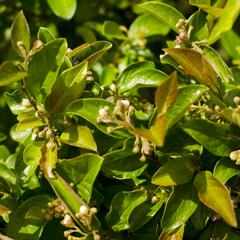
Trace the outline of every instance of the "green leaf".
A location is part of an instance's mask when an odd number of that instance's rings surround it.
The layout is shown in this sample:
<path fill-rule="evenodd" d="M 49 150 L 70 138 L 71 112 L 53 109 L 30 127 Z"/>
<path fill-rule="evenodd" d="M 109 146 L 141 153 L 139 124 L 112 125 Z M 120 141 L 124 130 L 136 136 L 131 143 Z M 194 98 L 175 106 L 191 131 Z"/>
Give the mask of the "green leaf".
<path fill-rule="evenodd" d="M 112 44 L 110 42 L 106 41 L 97 41 L 93 43 L 86 43 L 74 49 L 69 53 L 66 55 L 70 58 L 72 58 L 74 57 L 81 62 L 83 61 L 87 61 L 88 63 L 88 68 L 91 68 L 99 58 L 101 58 L 112 46 Z"/>
<path fill-rule="evenodd" d="M 217 22 L 214 26 L 212 30 L 208 39 L 208 44 L 210 45 L 217 41 L 221 36 L 221 34 L 225 32 L 230 30 L 232 27 L 239 14 L 240 10 L 240 1 L 236 0 L 228 0 L 225 6 L 221 16 Z"/>
<path fill-rule="evenodd" d="M 28 182 L 33 175 L 34 175 L 37 168 L 39 164 L 41 157 L 41 151 L 42 143 L 40 142 L 32 142 L 26 146 L 23 152 L 23 160 L 26 165 L 26 168 L 23 170 L 21 178 L 24 182 Z"/>
<path fill-rule="evenodd" d="M 14 50 L 21 56 L 22 56 L 22 52 L 19 46 L 19 44 L 20 42 L 22 46 L 26 52 L 27 53 L 29 52 L 30 48 L 30 32 L 28 24 L 23 12 L 21 10 L 15 18 L 11 28 L 11 39 Z"/>
<path fill-rule="evenodd" d="M 18 64 L 10 61 L 4 61 L 0 66 L 0 86 L 3 86 L 8 85 L 12 83 L 20 80 L 26 77 L 27 77 L 28 73 L 18 67 Z"/>
<path fill-rule="evenodd" d="M 151 220 L 156 214 L 159 211 L 163 204 L 163 202 L 161 199 L 155 204 L 154 204 L 148 201 L 141 204 L 134 208 L 129 218 L 129 223 L 131 233 L 132 232 L 134 232 L 141 227 Z"/>
<path fill-rule="evenodd" d="M 200 7 L 199 8 L 213 16 L 215 18 L 216 18 L 220 17 L 223 13 L 223 9 L 215 6 L 211 6 L 211 1 L 205 0 L 207 1 L 203 0 L 190 0 L 189 3 L 190 4 L 194 6 Z"/>
<path fill-rule="evenodd" d="M 77 1 L 75 0 L 66 0 L 68 1 L 62 0 L 57 0 L 59 1 L 51 0 L 47 0 L 48 3 L 50 7 L 54 13 L 57 16 L 67 20 L 71 19 L 74 15 L 77 7 Z"/>
<path fill-rule="evenodd" d="M 37 34 L 39 40 L 40 40 L 44 43 L 51 42 L 49 41 L 55 40 L 55 38 L 51 32 L 50 33 L 49 29 L 42 27 L 40 27 Z"/>
<path fill-rule="evenodd" d="M 151 179 L 152 184 L 163 186 L 172 186 L 186 183 L 191 181 L 192 178 L 194 173 L 197 169 L 197 163 L 192 159 L 188 157 L 182 157 L 184 158 L 170 160 L 166 163 L 161 166 L 154 174 L 152 177 L 152 181 Z"/>
<path fill-rule="evenodd" d="M 233 30 L 229 30 L 221 35 L 220 42 L 221 40 L 221 46 L 227 53 L 229 55 L 234 59 L 240 59 L 240 38 L 238 34 Z"/>
<path fill-rule="evenodd" d="M 23 101 L 24 97 L 26 100 L 26 95 L 25 97 L 22 91 L 23 90 L 18 89 L 11 93 L 5 92 L 4 94 L 4 98 L 10 109 L 13 114 L 17 115 L 21 113 L 32 111 L 34 109 L 30 106 L 24 106 Z"/>
<path fill-rule="evenodd" d="M 58 72 L 62 63 L 63 63 L 64 56 L 67 50 L 67 44 L 66 40 L 62 39 L 57 39 L 50 42 L 45 45 L 37 52 L 33 55 L 28 64 L 29 76 L 26 82 L 26 86 L 31 95 L 36 99 L 39 99 L 39 93 L 45 97 L 49 95 L 54 84 L 56 80 Z"/>
<path fill-rule="evenodd" d="M 129 38 L 132 38 L 134 41 L 136 38 L 140 38 L 139 39 L 148 37 L 156 35 L 167 35 L 170 29 L 166 24 L 153 15 L 147 13 L 139 16 L 134 20 L 130 26 L 128 33 Z"/>
<path fill-rule="evenodd" d="M 107 35 L 105 36 L 121 40 L 126 40 L 127 38 L 127 37 L 120 29 L 120 27 L 116 22 L 112 21 L 105 21 L 103 25 L 103 35 Z"/>
<path fill-rule="evenodd" d="M 198 196 L 201 202 L 213 210 L 217 213 L 223 218 L 225 222 L 234 227 L 237 227 L 237 222 L 232 201 L 228 190 L 225 185 L 222 184 L 218 179 L 213 176 L 211 172 L 207 171 L 203 171 L 198 173 L 194 180 L 194 185 L 198 193 Z"/>
<path fill-rule="evenodd" d="M 136 128 L 132 131 L 134 135 L 137 135 L 144 138 L 148 140 L 154 144 L 158 146 L 163 146 L 168 127 L 168 122 L 165 116 L 163 115 L 164 116 L 159 115 L 154 121 L 153 125 L 148 129 L 140 128 Z"/>
<path fill-rule="evenodd" d="M 167 53 L 176 61 L 181 65 L 186 73 L 194 77 L 201 83 L 209 87 L 213 92 L 214 93 L 218 95 L 221 95 L 220 87 L 218 81 L 217 74 L 210 61 L 203 55 L 197 51 L 193 49 L 170 48 L 169 48 L 165 49 L 166 54 Z"/>
<path fill-rule="evenodd" d="M 197 194 L 192 184 L 183 184 L 185 185 L 180 185 L 175 187 L 174 191 L 169 199 L 165 208 L 161 222 L 161 224 L 165 233 L 170 233 L 185 223 L 194 212 L 197 208 L 198 204 Z"/>
<path fill-rule="evenodd" d="M 94 151 L 97 151 L 97 146 L 92 135 L 91 131 L 88 127 L 77 125 L 79 126 L 73 126 L 66 128 L 62 134 L 61 133 L 60 139 L 62 142 L 67 144 L 70 145 L 87 149 Z"/>
<path fill-rule="evenodd" d="M 178 87 L 177 77 L 177 73 L 175 72 L 174 72 L 158 87 L 155 93 L 155 103 L 158 114 L 165 114 L 167 111 L 169 107 L 171 107 L 176 100 L 178 92 L 177 86 Z"/>
<path fill-rule="evenodd" d="M 126 140 L 126 141 L 123 148 L 118 150 L 112 151 L 104 155 L 104 160 L 102 168 L 104 175 L 118 179 L 133 179 L 139 176 L 143 173 L 147 166 L 147 164 L 139 160 L 141 156 L 139 155 L 141 154 L 134 154 L 133 149 L 134 145 L 132 139 L 128 140 Z"/>
<path fill-rule="evenodd" d="M 85 199 L 86 202 L 89 202 L 91 198 L 93 185 L 96 178 L 101 168 L 101 166 L 103 162 L 103 158 L 98 155 L 92 154 L 85 154 L 78 157 L 72 159 L 68 159 L 60 160 L 59 165 L 60 168 L 70 181 L 71 182 L 75 185 L 80 196 Z"/>
<path fill-rule="evenodd" d="M 46 212 L 43 210 L 47 210 L 48 206 L 48 202 L 52 200 L 51 199 L 48 195 L 37 195 L 25 201 L 22 205 L 21 204 L 18 208 L 10 217 L 10 221 L 7 228 L 7 235 L 15 239 L 22 240 L 38 240 L 40 237 L 43 230 L 43 228 L 47 222 L 46 216 L 45 218 Z"/>
<path fill-rule="evenodd" d="M 211 62 L 211 64 L 215 71 L 218 75 L 222 81 L 224 84 L 234 81 L 232 72 L 231 71 L 225 62 L 224 62 L 219 53 L 212 48 L 206 45 L 202 45 L 201 48 L 203 50 L 204 54 Z"/>
<path fill-rule="evenodd" d="M 111 204 L 110 210 L 106 217 L 106 221 L 109 226 L 110 227 L 115 231 L 119 231 L 127 229 L 131 228 L 130 227 L 129 222 L 129 218 L 134 209 L 141 204 L 147 200 L 147 192 L 144 190 L 133 190 L 135 191 L 131 191 L 127 192 L 127 191 L 120 192 L 114 196 L 114 197 Z"/>
<path fill-rule="evenodd" d="M 57 79 L 54 85 L 53 86 L 52 91 L 48 99 L 49 107 L 53 109 L 53 112 L 60 113 L 72 102 L 80 97 L 84 90 L 86 85 L 87 68 L 88 66 L 86 61 L 82 63 L 68 69 L 61 73 L 61 74 Z"/>
<path fill-rule="evenodd" d="M 0 160 L 3 160 L 5 162 L 10 155 L 10 153 L 8 149 L 5 145 L 0 145 Z"/>
<path fill-rule="evenodd" d="M 198 11 L 193 13 L 188 20 L 189 21 L 189 25 L 193 27 L 192 31 L 191 32 L 191 40 L 198 40 L 207 39 L 209 35 L 208 23 L 207 18 L 207 14 L 200 10 Z"/>
<path fill-rule="evenodd" d="M 200 202 L 197 208 L 191 217 L 191 221 L 194 227 L 199 231 L 203 230 L 206 226 L 212 214 L 212 210 L 208 208 L 204 205 L 201 203 Z"/>
<path fill-rule="evenodd" d="M 16 181 L 16 177 L 15 173 L 11 170 L 5 162 L 1 159 L 0 162 L 0 178 L 4 179 L 7 183 L 11 183 L 9 184 L 15 185 Z"/>
<path fill-rule="evenodd" d="M 228 158 L 222 158 L 222 159 L 218 161 L 214 168 L 213 175 L 219 180 L 223 183 L 225 184 L 229 179 L 236 175 L 240 175 L 240 170 L 238 166 L 232 160 Z"/>
<path fill-rule="evenodd" d="M 178 91 L 178 95 L 176 100 L 174 104 L 168 111 L 166 115 L 169 122 L 169 128 L 175 124 L 183 117 L 185 113 L 191 105 L 199 99 L 204 93 L 208 91 L 208 88 L 202 85 L 191 85 L 187 86 L 179 87 Z"/>
<path fill-rule="evenodd" d="M 176 27 L 176 25 L 180 18 L 181 19 L 185 19 L 181 12 L 169 5 L 161 2 L 155 1 L 150 1 L 138 5 L 138 7 L 139 7 L 152 14 L 156 17 L 161 21 L 168 25 L 170 28 L 177 32 L 178 32 L 178 29 Z"/>
<path fill-rule="evenodd" d="M 110 109 L 110 113 L 112 112 L 114 108 L 114 104 L 108 101 L 102 99 L 96 98 L 88 98 L 84 99 L 81 99 L 77 100 L 70 105 L 66 110 L 66 114 L 73 114 L 81 117 L 88 121 L 98 128 L 101 131 L 106 134 L 116 138 L 122 138 L 130 135 L 122 131 L 115 131 L 111 133 L 107 132 L 107 127 L 111 127 L 110 126 L 114 127 L 116 125 L 109 124 L 99 123 L 98 124 L 97 119 L 99 115 L 99 110 L 103 108 L 104 106 L 108 106 Z"/>
<path fill-rule="evenodd" d="M 206 149 L 215 155 L 220 156 L 229 156 L 230 152 L 236 149 L 238 145 L 237 141 L 232 137 L 233 133 L 229 130 L 228 125 L 218 125 L 210 122 L 206 120 L 197 119 L 188 122 L 183 125 L 183 130 L 194 139 L 199 143 L 203 145 Z"/>

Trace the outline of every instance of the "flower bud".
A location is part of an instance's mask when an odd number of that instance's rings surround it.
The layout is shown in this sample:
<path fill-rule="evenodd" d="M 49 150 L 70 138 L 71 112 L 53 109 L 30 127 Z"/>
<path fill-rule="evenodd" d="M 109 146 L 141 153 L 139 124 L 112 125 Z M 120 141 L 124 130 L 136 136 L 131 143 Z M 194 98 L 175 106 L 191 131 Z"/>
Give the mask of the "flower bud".
<path fill-rule="evenodd" d="M 85 205 L 82 205 L 79 210 L 79 212 L 80 216 L 87 215 L 89 212 L 89 207 Z"/>

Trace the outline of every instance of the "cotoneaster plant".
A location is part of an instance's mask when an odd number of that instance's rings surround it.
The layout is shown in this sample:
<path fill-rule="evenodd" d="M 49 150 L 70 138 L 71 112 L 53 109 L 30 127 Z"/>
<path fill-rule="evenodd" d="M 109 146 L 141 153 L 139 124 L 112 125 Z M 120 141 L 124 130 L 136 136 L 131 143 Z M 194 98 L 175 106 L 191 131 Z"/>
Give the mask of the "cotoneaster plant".
<path fill-rule="evenodd" d="M 239 36 L 231 29 L 240 11 L 240 2 L 236 0 L 222 1 L 198 1 L 192 0 L 188 2 L 198 9 L 187 19 L 176 9 L 161 1 L 148 1 L 137 5 L 139 15 L 129 28 L 108 20 L 101 26 L 92 23 L 85 26 L 89 31 L 102 39 L 70 49 L 66 39 L 54 37 L 48 28 L 39 27 L 36 39 L 31 39 L 28 23 L 22 11 L 18 13 L 11 27 L 11 39 L 13 48 L 18 55 L 16 59 L 3 62 L 0 67 L 0 85 L 4 90 L 4 100 L 11 111 L 16 123 L 9 129 L 12 146 L 8 143 L 0 145 L 0 187 L 1 193 L 0 206 L 2 239 L 28 240 L 64 239 L 73 240 L 120 240 L 131 239 L 135 240 L 230 239 L 239 239 L 240 233 L 238 226 L 240 193 L 239 189 L 240 137 L 239 54 L 228 38 L 240 43 Z M 167 42 L 159 61 L 148 46 L 152 36 L 163 36 L 169 40 L 174 34 L 175 40 Z M 236 65 L 231 68 L 225 63 L 219 52 L 210 46 L 219 41 Z"/>

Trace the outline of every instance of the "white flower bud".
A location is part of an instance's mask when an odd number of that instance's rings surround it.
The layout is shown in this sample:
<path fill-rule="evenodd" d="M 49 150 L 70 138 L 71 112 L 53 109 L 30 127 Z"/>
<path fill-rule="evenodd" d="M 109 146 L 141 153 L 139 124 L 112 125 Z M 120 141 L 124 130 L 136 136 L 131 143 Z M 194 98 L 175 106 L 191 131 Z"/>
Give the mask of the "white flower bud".
<path fill-rule="evenodd" d="M 158 197 L 154 195 L 151 199 L 151 203 L 154 204 L 156 204 L 159 200 L 159 198 Z"/>
<path fill-rule="evenodd" d="M 92 214 L 96 214 L 98 210 L 96 209 L 98 208 L 92 207 L 90 210 L 90 211 Z"/>
<path fill-rule="evenodd" d="M 240 102 L 240 97 L 236 96 L 235 96 L 233 100 L 233 101 L 237 106 Z"/>
<path fill-rule="evenodd" d="M 110 90 L 114 92 L 116 91 L 116 86 L 113 82 L 109 87 Z"/>
<path fill-rule="evenodd" d="M 79 210 L 80 217 L 81 216 L 83 216 L 88 214 L 89 212 L 89 207 L 85 205 L 82 205 Z"/>
<path fill-rule="evenodd" d="M 65 214 L 63 221 L 62 219 L 61 224 L 67 227 L 73 227 L 74 226 L 71 216 L 67 214 L 66 216 Z"/>

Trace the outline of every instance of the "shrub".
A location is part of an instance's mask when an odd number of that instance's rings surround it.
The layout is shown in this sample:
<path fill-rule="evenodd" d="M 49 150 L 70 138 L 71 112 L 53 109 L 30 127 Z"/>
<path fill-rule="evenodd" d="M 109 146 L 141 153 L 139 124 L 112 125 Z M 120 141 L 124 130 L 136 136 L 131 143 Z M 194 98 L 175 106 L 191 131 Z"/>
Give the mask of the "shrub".
<path fill-rule="evenodd" d="M 128 28 L 111 20 L 105 21 L 101 26 L 100 22 L 87 22 L 77 29 L 87 42 L 70 50 L 66 38 L 58 38 L 48 28 L 40 27 L 36 37 L 32 37 L 23 11 L 19 12 L 12 23 L 11 32 L 12 46 L 16 53 L 15 58 L 2 63 L 0 69 L 0 84 L 4 92 L 1 105 L 7 104 L 12 114 L 1 115 L 10 134 L 1 133 L 0 169 L 1 189 L 0 209 L 3 234 L 15 240 L 60 239 L 76 240 L 123 239 L 147 240 L 196 239 L 239 239 L 238 220 L 239 216 L 240 136 L 240 127 L 239 67 L 239 35 L 231 29 L 240 11 L 240 2 L 236 0 L 222 1 L 199 1 L 192 0 L 188 2 L 197 9 L 187 20 L 183 14 L 171 5 L 160 1 L 146 1 L 134 7 L 134 12 L 139 14 Z M 58 2 L 47 0 L 48 4 L 56 15 L 66 19 L 72 18 L 77 6 L 76 1 Z M 164 40 L 161 46 L 163 50 L 159 60 L 157 43 Z M 129 6 L 128 1 L 115 4 L 125 9 Z M 234 67 L 229 68 L 223 58 Z"/>

